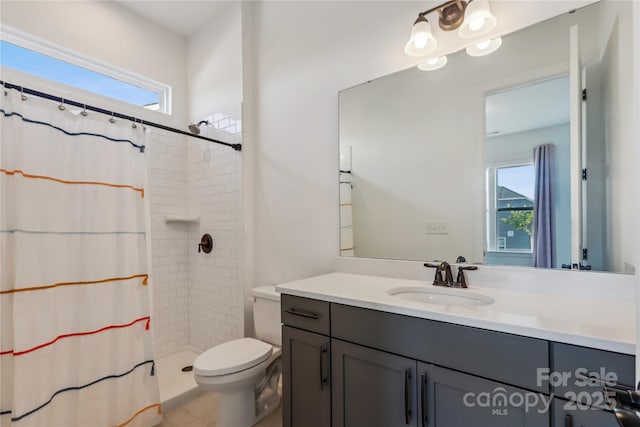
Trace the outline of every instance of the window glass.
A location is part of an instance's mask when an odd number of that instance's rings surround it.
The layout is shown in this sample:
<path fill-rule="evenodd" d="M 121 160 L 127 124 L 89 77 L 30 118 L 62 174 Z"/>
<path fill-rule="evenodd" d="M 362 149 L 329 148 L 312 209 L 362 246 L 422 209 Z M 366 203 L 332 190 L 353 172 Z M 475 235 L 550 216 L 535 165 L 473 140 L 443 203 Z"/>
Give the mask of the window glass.
<path fill-rule="evenodd" d="M 534 195 L 534 169 L 533 164 L 496 168 L 496 249 L 502 250 L 532 251 Z"/>

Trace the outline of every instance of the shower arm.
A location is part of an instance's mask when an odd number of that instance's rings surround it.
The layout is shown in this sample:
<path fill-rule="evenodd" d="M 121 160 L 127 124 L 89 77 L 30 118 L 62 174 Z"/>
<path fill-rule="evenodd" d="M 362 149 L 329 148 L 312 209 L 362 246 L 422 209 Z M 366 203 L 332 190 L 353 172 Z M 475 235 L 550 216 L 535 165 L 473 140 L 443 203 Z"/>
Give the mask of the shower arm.
<path fill-rule="evenodd" d="M 0 85 L 7 89 L 12 89 L 20 92 L 24 94 L 48 99 L 60 104 L 65 104 L 107 115 L 111 117 L 126 120 L 146 126 L 150 126 L 167 131 L 199 139 L 230 147 L 237 151 L 242 151 L 242 145 L 229 143 L 191 133 L 183 130 L 144 120 L 131 116 L 126 115 L 64 98 L 59 97 L 43 92 L 10 83 L 0 80 Z"/>

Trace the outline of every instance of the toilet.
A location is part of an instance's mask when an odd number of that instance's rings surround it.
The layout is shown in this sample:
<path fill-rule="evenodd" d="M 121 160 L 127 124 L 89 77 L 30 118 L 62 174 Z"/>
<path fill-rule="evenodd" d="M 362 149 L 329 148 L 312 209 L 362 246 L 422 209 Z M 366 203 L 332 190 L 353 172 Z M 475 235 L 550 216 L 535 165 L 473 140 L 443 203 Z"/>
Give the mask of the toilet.
<path fill-rule="evenodd" d="M 216 421 L 216 425 L 222 427 L 251 427 L 274 411 L 279 405 L 278 384 L 282 369 L 281 349 L 280 294 L 275 290 L 275 286 L 264 286 L 252 289 L 254 322 L 257 339 L 253 338 L 241 338 L 220 344 L 204 352 L 195 359 L 193 367 L 195 381 L 202 388 L 219 393 Z"/>

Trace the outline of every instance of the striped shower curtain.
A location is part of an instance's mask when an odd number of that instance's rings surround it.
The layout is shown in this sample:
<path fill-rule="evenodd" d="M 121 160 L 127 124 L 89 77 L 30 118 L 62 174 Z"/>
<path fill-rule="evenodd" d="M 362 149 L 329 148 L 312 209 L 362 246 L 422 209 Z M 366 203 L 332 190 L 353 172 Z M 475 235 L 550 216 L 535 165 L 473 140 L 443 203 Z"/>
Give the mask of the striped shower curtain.
<path fill-rule="evenodd" d="M 11 90 L 1 96 L 0 133 L 0 426 L 78 427 L 105 426 L 151 426 L 161 422 L 161 409 L 152 353 L 146 243 L 144 132 L 123 121 L 111 123 L 108 116 L 71 107 L 63 109 L 53 102 Z"/>

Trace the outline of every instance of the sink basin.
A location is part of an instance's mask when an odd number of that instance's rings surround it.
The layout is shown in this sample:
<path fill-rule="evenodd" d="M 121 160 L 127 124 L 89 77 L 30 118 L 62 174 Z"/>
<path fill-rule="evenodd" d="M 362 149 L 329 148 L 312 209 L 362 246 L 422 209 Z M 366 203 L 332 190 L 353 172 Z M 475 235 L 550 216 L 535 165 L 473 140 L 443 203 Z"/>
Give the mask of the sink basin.
<path fill-rule="evenodd" d="M 494 302 L 493 298 L 463 289 L 436 288 L 432 286 L 424 285 L 426 286 L 397 287 L 388 291 L 389 295 L 398 297 L 404 299 L 423 303 L 450 306 L 454 305 L 467 307 L 488 305 Z"/>

